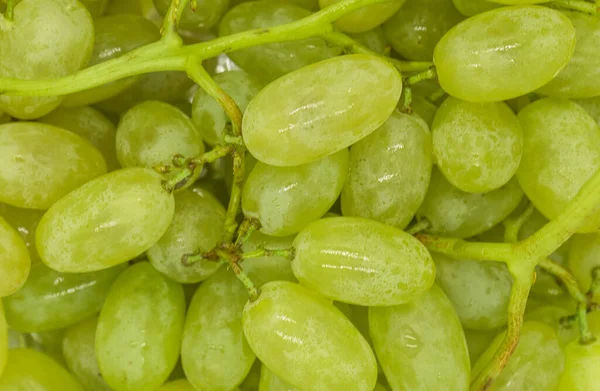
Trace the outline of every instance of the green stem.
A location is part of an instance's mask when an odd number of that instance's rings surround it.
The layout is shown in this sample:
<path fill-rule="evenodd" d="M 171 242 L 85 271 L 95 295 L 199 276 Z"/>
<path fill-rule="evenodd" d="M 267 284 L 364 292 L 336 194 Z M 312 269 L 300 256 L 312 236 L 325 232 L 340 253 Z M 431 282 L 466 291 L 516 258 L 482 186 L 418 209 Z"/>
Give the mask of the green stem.
<path fill-rule="evenodd" d="M 405 61 L 401 61 L 396 59 L 390 58 L 389 60 L 401 73 L 416 72 L 424 71 L 433 66 L 432 62 Z"/>
<path fill-rule="evenodd" d="M 446 96 L 446 92 L 441 88 L 440 87 L 437 91 L 429 95 L 427 98 L 430 102 L 436 105 L 437 105 L 438 100 L 439 101 Z"/>
<path fill-rule="evenodd" d="M 14 19 L 14 0 L 7 0 L 6 5 L 6 9 L 4 14 L 4 18 L 9 21 L 13 21 Z"/>
<path fill-rule="evenodd" d="M 231 263 L 231 267 L 233 271 L 236 276 L 244 285 L 247 289 L 249 293 L 250 298 L 249 299 L 251 302 L 257 300 L 260 295 L 260 291 L 259 290 L 245 273 L 241 267 L 238 263 Z"/>
<path fill-rule="evenodd" d="M 400 111 L 404 112 L 409 114 L 413 112 L 411 105 L 412 101 L 412 89 L 410 85 L 405 85 L 402 92 L 402 104 L 400 108 Z"/>
<path fill-rule="evenodd" d="M 238 226 L 236 220 L 241 201 L 242 181 L 243 183 L 245 168 L 245 149 L 242 147 L 237 147 L 234 151 L 232 156 L 233 162 L 233 180 L 231 192 L 225 220 L 225 230 L 222 242 L 227 243 L 231 242 Z"/>
<path fill-rule="evenodd" d="M 558 264 L 547 258 L 546 258 L 541 261 L 539 265 L 542 269 L 560 279 L 565 286 L 571 297 L 577 301 L 577 302 L 587 304 L 587 300 L 585 295 L 580 289 L 576 280 L 568 271 Z"/>
<path fill-rule="evenodd" d="M 515 218 L 509 218 L 505 219 L 503 223 L 505 228 L 504 241 L 508 243 L 516 243 L 518 240 L 518 234 L 520 230 L 523 225 L 530 217 L 534 210 L 533 206 L 530 202 L 525 209 L 520 215 Z"/>
<path fill-rule="evenodd" d="M 423 220 L 418 221 L 412 226 L 404 231 L 410 235 L 414 235 L 423 231 L 429 228 L 430 224 L 429 220 L 425 219 L 421 219 Z"/>
<path fill-rule="evenodd" d="M 579 303 L 577 309 L 577 314 L 578 322 L 580 333 L 580 344 L 585 345 L 593 343 L 596 339 L 590 330 L 589 325 L 587 319 L 587 305 L 584 303 Z"/>
<path fill-rule="evenodd" d="M 440 237 L 426 234 L 419 234 L 414 235 L 419 240 L 431 251 L 443 254 L 456 259 L 469 259 L 476 260 L 510 262 L 514 257 L 513 244 L 503 243 L 468 242 L 461 239 Z"/>
<path fill-rule="evenodd" d="M 259 220 L 252 218 L 247 218 L 242 221 L 237 231 L 237 237 L 234 245 L 239 248 L 243 245 L 256 230 L 260 229 L 261 225 Z"/>
<path fill-rule="evenodd" d="M 181 45 L 183 41 L 180 37 L 177 32 L 178 25 L 182 15 L 189 0 L 172 0 L 167 13 L 163 21 L 161 32 L 164 40 L 172 42 Z"/>
<path fill-rule="evenodd" d="M 269 249 L 261 248 L 257 250 L 250 252 L 246 252 L 241 255 L 242 259 L 245 259 L 261 257 L 268 257 L 273 256 L 286 258 L 292 260 L 295 254 L 295 250 L 292 246 L 288 249 Z"/>
<path fill-rule="evenodd" d="M 590 301 L 594 299 L 600 292 L 600 267 L 596 267 L 591 271 L 592 277 L 592 282 L 588 292 L 587 295 Z"/>
<path fill-rule="evenodd" d="M 436 68 L 432 66 L 428 69 L 411 76 L 405 78 L 405 84 L 409 86 L 411 86 L 425 80 L 429 80 L 436 79 L 437 77 L 437 73 L 435 69 Z"/>
<path fill-rule="evenodd" d="M 585 13 L 592 15 L 596 15 L 598 11 L 598 4 L 591 3 L 587 1 L 579 0 L 555 0 L 551 3 L 561 8 L 573 10 Z"/>
<path fill-rule="evenodd" d="M 326 41 L 335 46 L 343 48 L 344 52 L 349 53 L 358 54 L 362 54 L 379 55 L 372 51 L 361 44 L 347 35 L 338 31 L 334 31 L 326 34 L 322 36 Z"/>

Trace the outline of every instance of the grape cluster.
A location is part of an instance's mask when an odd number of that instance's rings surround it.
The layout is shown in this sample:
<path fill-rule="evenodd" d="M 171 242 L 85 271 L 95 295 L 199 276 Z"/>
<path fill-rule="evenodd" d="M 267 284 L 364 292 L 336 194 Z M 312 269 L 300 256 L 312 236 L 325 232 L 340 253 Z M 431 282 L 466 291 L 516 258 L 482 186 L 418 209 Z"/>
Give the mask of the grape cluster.
<path fill-rule="evenodd" d="M 0 0 L 0 391 L 592 391 L 600 389 L 600 175 L 600 0 Z"/>

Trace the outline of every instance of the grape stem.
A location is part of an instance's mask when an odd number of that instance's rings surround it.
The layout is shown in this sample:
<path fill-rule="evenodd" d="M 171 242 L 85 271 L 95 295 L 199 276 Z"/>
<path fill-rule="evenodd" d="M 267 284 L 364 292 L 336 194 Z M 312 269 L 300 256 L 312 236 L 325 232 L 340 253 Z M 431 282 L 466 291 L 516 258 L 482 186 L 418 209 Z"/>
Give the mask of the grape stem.
<path fill-rule="evenodd" d="M 593 343 L 596 339 L 589 329 L 589 325 L 587 321 L 587 307 L 586 303 L 579 303 L 577 307 L 577 317 L 580 333 L 580 344 L 585 345 Z"/>
<path fill-rule="evenodd" d="M 564 268 L 558 264 L 547 258 L 546 258 L 541 261 L 539 265 L 542 269 L 558 278 L 563 283 L 571 297 L 579 303 L 583 303 L 587 305 L 588 301 L 585 294 L 581 291 L 576 280 L 573 275 Z"/>
<path fill-rule="evenodd" d="M 235 247 L 239 248 L 247 241 L 251 234 L 260 229 L 261 225 L 260 221 L 256 219 L 252 218 L 247 218 L 242 221 L 239 227 L 237 233 L 237 237 L 235 243 Z"/>
<path fill-rule="evenodd" d="M 163 24 L 161 30 L 162 38 L 165 42 L 180 46 L 183 42 L 181 38 L 177 32 L 178 25 L 184 10 L 189 0 L 172 0 L 166 15 L 163 21 Z"/>
<path fill-rule="evenodd" d="M 518 240 L 518 234 L 522 227 L 532 214 L 534 210 L 534 206 L 529 202 L 527 206 L 520 215 L 514 218 L 510 217 L 504 220 L 503 224 L 505 229 L 504 237 L 504 241 L 508 243 L 516 243 Z"/>
<path fill-rule="evenodd" d="M 424 218 L 418 221 L 413 225 L 410 228 L 406 229 L 406 232 L 411 235 L 414 235 L 427 229 L 430 227 L 430 221 Z"/>
<path fill-rule="evenodd" d="M 8 21 L 13 21 L 14 19 L 14 0 L 7 0 L 6 3 L 6 9 L 4 14 L 4 18 Z"/>
<path fill-rule="evenodd" d="M 579 0 L 553 0 L 552 4 L 561 8 L 577 11 L 588 14 L 593 15 L 597 15 L 599 6 L 597 1 L 596 4 L 587 1 Z"/>
<path fill-rule="evenodd" d="M 591 271 L 592 277 L 592 282 L 588 292 L 587 291 L 587 296 L 590 301 L 599 293 L 600 293 L 600 267 L 596 267 Z"/>
<path fill-rule="evenodd" d="M 446 92 L 441 88 L 438 89 L 438 90 L 428 96 L 427 98 L 432 104 L 437 105 L 438 101 L 439 101 L 446 96 Z"/>
<path fill-rule="evenodd" d="M 273 256 L 286 258 L 292 260 L 295 255 L 295 251 L 293 247 L 286 249 L 266 249 L 262 247 L 254 251 L 246 252 L 241 255 L 242 259 L 247 259 L 252 258 Z"/>

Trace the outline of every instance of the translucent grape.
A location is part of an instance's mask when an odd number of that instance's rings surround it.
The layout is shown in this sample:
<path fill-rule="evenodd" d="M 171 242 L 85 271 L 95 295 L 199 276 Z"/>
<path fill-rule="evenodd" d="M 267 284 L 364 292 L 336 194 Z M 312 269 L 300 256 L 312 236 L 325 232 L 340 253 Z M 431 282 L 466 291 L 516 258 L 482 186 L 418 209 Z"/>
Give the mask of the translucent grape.
<path fill-rule="evenodd" d="M 369 5 L 340 17 L 335 23 L 336 27 L 345 32 L 356 33 L 367 31 L 372 29 L 382 24 L 393 15 L 402 7 L 406 0 L 395 0 L 386 3 Z M 322 9 L 338 2 L 341 0 L 319 0 L 319 6 Z"/>
<path fill-rule="evenodd" d="M 22 287 L 28 277 L 31 265 L 31 262 L 27 247 L 17 231 L 12 227 L 0 215 L 0 297 L 11 295 Z"/>
<path fill-rule="evenodd" d="M 216 25 L 227 10 L 229 6 L 229 0 L 197 0 L 195 12 L 190 6 L 189 2 L 183 12 L 179 25 L 181 28 L 188 29 L 205 31 Z M 171 0 L 154 0 L 154 4 L 162 16 L 166 15 L 168 8 L 171 4 Z"/>
<path fill-rule="evenodd" d="M 187 378 L 196 389 L 216 391 L 230 391 L 240 384 L 249 372 L 256 357 L 246 341 L 242 329 L 242 314 L 244 306 L 248 299 L 248 292 L 231 271 L 223 268 L 201 285 L 196 292 L 189 307 L 186 319 L 182 343 L 182 362 Z"/>
<path fill-rule="evenodd" d="M 590 233 L 588 234 L 582 234 L 574 235 L 571 240 L 571 250 L 568 257 L 568 265 L 569 269 L 579 284 L 583 291 L 587 291 L 590 287 L 592 283 L 592 270 L 600 266 L 600 260 L 598 256 L 600 249 L 600 233 Z"/>
<path fill-rule="evenodd" d="M 471 16 L 494 9 L 500 7 L 500 5 L 490 2 L 486 0 L 452 0 L 454 5 L 457 9 L 461 13 L 466 16 Z"/>
<path fill-rule="evenodd" d="M 99 366 L 106 382 L 112 388 L 125 391 L 158 388 L 168 377 L 178 360 L 185 313 L 185 302 L 183 290 L 180 285 L 164 277 L 147 262 L 140 262 L 128 268 L 115 282 L 100 313 L 96 333 L 96 353 Z"/>
<path fill-rule="evenodd" d="M 477 330 L 465 329 L 464 331 L 469 353 L 470 361 L 471 365 L 473 365 L 489 346 L 499 332 L 496 330 Z"/>
<path fill-rule="evenodd" d="M 23 332 L 36 332 L 62 328 L 79 322 L 99 312 L 101 308 L 113 282 L 124 269 L 123 265 L 92 273 L 73 274 L 61 273 L 53 270 L 39 263 L 32 266 L 29 278 L 23 287 L 13 295 L 4 298 L 7 321 L 11 328 Z"/>
<path fill-rule="evenodd" d="M 521 7 L 504 7 L 476 15 L 460 23 L 449 31 L 440 41 L 435 49 L 434 58 L 440 83 L 443 89 L 451 95 L 464 100 L 478 102 L 501 101 L 524 95 L 546 84 L 568 64 L 575 47 L 575 29 L 567 17 L 558 11 L 549 8 L 536 6 L 523 6 Z"/>
<path fill-rule="evenodd" d="M 350 37 L 370 50 L 378 54 L 385 54 L 389 49 L 389 45 L 384 35 L 383 30 L 380 26 L 375 28 L 364 32 L 357 33 L 351 34 L 353 33 L 348 34 Z"/>
<path fill-rule="evenodd" d="M 490 103 L 472 103 L 449 97 L 443 103 L 437 111 L 432 127 L 433 151 L 438 168 L 452 185 L 465 192 L 480 193 L 492 191 L 506 184 L 517 172 L 523 151 L 523 139 L 521 127 L 516 116 L 504 102 Z"/>
<path fill-rule="evenodd" d="M 410 303 L 397 306 L 383 307 L 370 307 L 369 312 L 369 326 L 378 359 L 382 366 L 387 379 L 394 391 L 445 390 L 465 391 L 469 389 L 470 367 L 467 346 L 463 330 L 451 303 L 440 288 L 434 285 L 431 289 Z"/>
<path fill-rule="evenodd" d="M 0 216 L 6 220 L 20 235 L 29 253 L 29 257 L 32 264 L 39 262 L 40 260 L 35 247 L 35 231 L 40 220 L 44 213 L 44 211 L 32 209 L 23 209 L 4 204 L 0 204 Z"/>
<path fill-rule="evenodd" d="M 273 43 L 236 51 L 229 54 L 235 63 L 264 83 L 270 82 L 285 74 L 308 65 L 337 55 L 341 53 L 341 49 L 329 46 L 323 39 L 316 37 L 304 40 L 278 43 Z M 311 12 L 296 5 L 269 1 L 250 1 L 233 7 L 223 18 L 219 27 L 219 35 L 224 36 L 253 29 L 262 29 L 297 21 L 312 14 Z"/>
<path fill-rule="evenodd" d="M 178 379 L 180 380 L 176 380 L 165 383 L 157 389 L 155 390 L 158 391 L 196 391 L 196 390 L 187 380 L 183 379 Z"/>
<path fill-rule="evenodd" d="M 298 391 L 298 389 L 289 385 L 278 377 L 272 372 L 264 365 L 262 365 L 260 375 L 259 391 Z"/>
<path fill-rule="evenodd" d="M 342 192 L 341 203 L 342 212 L 346 216 L 358 216 L 373 219 L 403 229 L 408 225 L 424 199 L 429 185 L 432 166 L 431 135 L 427 126 L 420 118 L 399 112 L 393 112 L 386 122 L 378 129 L 352 146 L 350 154 L 350 171 Z"/>
<path fill-rule="evenodd" d="M 93 180 L 69 194 L 51 207 L 39 223 L 36 234 L 36 245 L 39 254 L 44 263 L 56 270 L 67 272 L 87 272 L 104 269 L 128 261 L 145 251 L 158 241 L 168 228 L 174 213 L 174 198 L 162 186 L 162 177 L 149 169 L 131 168 L 116 171 Z"/>
<path fill-rule="evenodd" d="M 431 180 L 427 194 L 417 213 L 417 219 L 426 218 L 430 223 L 429 232 L 453 237 L 466 238 L 477 235 L 495 226 L 507 217 L 519 204 L 523 196 L 523 192 L 515 179 L 510 180 L 506 185 L 489 193 L 477 194 L 463 192 L 451 185 L 444 177 L 438 169 L 434 168 L 432 172 Z"/>
<path fill-rule="evenodd" d="M 570 101 L 549 98 L 534 102 L 521 111 L 518 116 L 523 129 L 524 141 L 524 153 L 517 175 L 519 182 L 525 193 L 539 211 L 550 219 L 555 219 L 568 203 L 595 172 L 600 165 L 600 129 L 593 119 L 578 105 Z M 588 219 L 581 232 L 595 230 L 600 224 L 600 213 L 596 213 Z"/>
<path fill-rule="evenodd" d="M 65 333 L 65 329 L 57 329 L 53 330 L 49 330 L 26 334 L 25 335 L 21 334 L 21 338 L 25 337 L 25 343 L 21 346 L 31 348 L 47 355 L 62 366 L 66 368 L 66 364 L 62 352 L 62 341 Z"/>
<path fill-rule="evenodd" d="M 257 163 L 244 185 L 242 195 L 242 205 L 245 216 L 258 219 L 261 224 L 261 231 L 269 235 L 280 236 L 287 236 L 298 232 L 309 223 L 322 217 L 331 207 L 339 196 L 347 176 L 349 156 L 347 149 L 343 150 L 314 162 L 294 167 L 280 167 L 270 166 L 261 162 Z"/>
<path fill-rule="evenodd" d="M 243 121 L 244 140 L 251 154 L 260 161 L 275 166 L 294 166 L 312 162 L 343 149 L 370 134 L 385 122 L 395 108 L 401 93 L 402 83 L 400 75 L 392 65 L 379 57 L 367 55 L 349 55 L 338 57 L 305 67 L 283 77 L 265 87 L 248 105 Z M 367 95 L 373 98 L 364 99 Z"/>
<path fill-rule="evenodd" d="M 28 80 L 58 78 L 76 72 L 84 66 L 90 57 L 94 40 L 94 26 L 89 13 L 79 1 L 71 0 L 47 0 L 42 2 L 35 0 L 23 0 L 14 9 L 14 21 L 11 22 L 4 18 L 0 18 L 0 76 Z M 50 112 L 60 104 L 62 97 L 29 97 L 0 95 L 0 109 L 19 119 L 32 119 L 40 117 Z"/>
<path fill-rule="evenodd" d="M 377 376 L 376 360 L 368 344 L 359 332 L 332 303 L 302 286 L 289 282 L 276 281 L 265 284 L 262 288 L 260 297 L 255 301 L 247 303 L 243 314 L 243 329 L 248 342 L 259 359 L 284 381 L 301 390 L 355 391 L 372 391 L 375 385 Z"/>
<path fill-rule="evenodd" d="M 6 365 L 8 353 L 8 330 L 4 313 L 3 305 L 0 299 L 0 379 L 4 369 Z"/>
<path fill-rule="evenodd" d="M 292 266 L 295 275 L 301 283 L 331 299 L 364 306 L 397 305 L 414 299 L 430 288 L 435 278 L 435 266 L 426 248 L 414 237 L 398 229 L 367 219 L 352 217 L 333 217 L 315 221 L 303 229 L 294 240 L 295 256 Z"/>
<path fill-rule="evenodd" d="M 596 339 L 593 343 L 587 345 L 583 345 L 576 341 L 571 342 L 565 349 L 565 368 L 556 391 L 588 391 L 595 390 L 598 385 L 598 362 L 600 359 L 600 340 Z"/>
<path fill-rule="evenodd" d="M 587 113 L 600 125 L 600 96 L 592 98 L 586 99 L 579 99 L 573 101 L 578 104 L 585 109 Z"/>
<path fill-rule="evenodd" d="M 73 133 L 50 125 L 27 122 L 15 122 L 0 125 L 0 164 L 3 168 L 0 172 L 0 201 L 22 208 L 47 209 L 65 195 L 92 179 L 106 173 L 106 164 L 100 152 L 89 143 Z"/>
<path fill-rule="evenodd" d="M 224 232 L 225 210 L 221 204 L 208 192 L 200 188 L 186 190 L 175 195 L 175 212 L 172 222 L 165 234 L 146 252 L 150 262 L 158 271 L 181 283 L 195 283 L 205 279 L 216 271 L 220 266 L 219 262 L 209 261 L 200 261 L 190 265 L 184 265 L 182 261 L 183 255 L 195 253 L 199 251 L 207 252 L 213 249 L 220 241 Z"/>
<path fill-rule="evenodd" d="M 535 321 L 547 324 L 553 328 L 562 346 L 563 346 L 578 338 L 579 332 L 577 325 L 573 324 L 568 326 L 561 323 L 561 318 L 570 316 L 574 314 L 569 309 L 555 305 L 546 305 L 529 312 L 525 316 L 525 320 L 530 321 Z"/>

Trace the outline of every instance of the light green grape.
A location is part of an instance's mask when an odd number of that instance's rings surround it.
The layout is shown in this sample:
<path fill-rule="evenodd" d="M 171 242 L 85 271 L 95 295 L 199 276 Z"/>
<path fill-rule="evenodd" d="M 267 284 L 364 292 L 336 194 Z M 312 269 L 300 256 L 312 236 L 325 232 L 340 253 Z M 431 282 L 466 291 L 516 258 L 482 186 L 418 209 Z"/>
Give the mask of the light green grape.
<path fill-rule="evenodd" d="M 205 92 L 202 88 L 199 88 L 194 95 L 192 106 L 192 119 L 196 128 L 200 133 L 205 141 L 211 145 L 216 145 L 224 142 L 223 138 L 226 127 L 229 120 L 227 115 L 216 100 Z M 260 91 L 261 86 L 252 76 L 241 70 L 222 72 L 215 76 L 214 80 L 235 102 L 243 113 L 250 100 Z"/>
<path fill-rule="evenodd" d="M 402 83 L 400 75 L 392 65 L 379 57 L 368 55 L 347 55 L 320 62 L 300 69 L 280 78 L 263 89 L 248 105 L 243 119 L 244 139 L 250 153 L 261 162 L 276 166 L 295 166 L 312 162 L 346 148 L 373 132 L 385 122 L 395 108 L 401 93 Z"/>
<path fill-rule="evenodd" d="M 558 11 L 538 6 L 524 6 L 520 7 L 503 7 L 474 16 L 460 23 L 449 31 L 440 41 L 433 52 L 440 86 L 451 95 L 464 100 L 478 102 L 501 101 L 527 94 L 546 84 L 561 70 L 568 64 L 575 47 L 575 29 L 567 17 Z"/>
<path fill-rule="evenodd" d="M 9 350 L 7 363 L 3 373 L 0 377 L 0 391 L 67 391 L 84 391 L 84 389 L 69 372 L 45 354 L 31 349 L 21 348 Z"/>
<path fill-rule="evenodd" d="M 449 300 L 439 287 L 433 285 L 430 290 L 410 303 L 394 306 L 369 308 L 369 327 L 376 354 L 393 391 L 418 391 L 443 390 L 465 391 L 469 390 L 470 366 L 466 340 L 459 320 Z"/>
<path fill-rule="evenodd" d="M 88 10 L 93 17 L 97 17 L 103 14 L 108 6 L 109 0 L 80 0 L 80 1 Z"/>
<path fill-rule="evenodd" d="M 185 379 L 179 379 L 177 380 L 176 380 L 165 383 L 161 386 L 154 391 L 196 391 L 196 389 Z"/>
<path fill-rule="evenodd" d="M 151 390 L 159 387 L 168 378 L 178 359 L 185 315 L 185 300 L 182 287 L 158 273 L 148 262 L 140 262 L 128 268 L 115 282 L 100 313 L 96 333 L 96 354 L 101 372 L 107 384 L 114 389 L 122 391 L 147 389 Z"/>
<path fill-rule="evenodd" d="M 600 59 L 598 55 L 598 48 L 600 45 L 600 19 L 595 16 L 584 14 L 580 12 L 565 12 L 575 27 L 577 35 L 577 42 L 574 53 L 567 67 L 560 72 L 552 81 L 537 91 L 539 94 L 563 98 L 590 98 L 600 95 Z"/>
<path fill-rule="evenodd" d="M 551 1 L 552 0 L 489 0 L 489 1 L 500 4 L 509 5 L 515 5 L 534 4 L 547 3 Z"/>
<path fill-rule="evenodd" d="M 225 210 L 221 204 L 208 192 L 200 188 L 194 188 L 186 190 L 175 195 L 175 213 L 171 224 L 165 233 L 146 253 L 150 262 L 157 270 L 178 282 L 187 284 L 202 281 L 215 272 L 221 266 L 218 262 L 202 260 L 191 265 L 184 265 L 181 258 L 185 255 L 195 253 L 199 251 L 207 252 L 213 249 L 220 241 L 224 232 Z"/>
<path fill-rule="evenodd" d="M 523 130 L 524 142 L 524 151 L 520 167 L 517 172 L 517 177 L 524 192 L 539 211 L 550 220 L 556 218 L 559 214 L 600 166 L 600 128 L 581 106 L 569 101 L 549 98 L 536 101 L 517 114 Z M 600 224 L 600 213 L 596 213 L 587 220 L 579 232 L 587 232 L 597 229 Z"/>
<path fill-rule="evenodd" d="M 262 365 L 259 360 L 255 360 L 253 365 L 250 371 L 244 380 L 235 391 L 259 391 L 259 386 L 261 370 Z"/>
<path fill-rule="evenodd" d="M 259 359 L 284 381 L 302 391 L 309 390 L 348 391 L 372 391 L 377 378 L 376 360 L 368 344 L 359 332 L 330 301 L 297 284 L 289 282 L 276 281 L 263 285 L 259 299 L 246 303 L 243 315 L 243 329 L 248 342 Z"/>
<path fill-rule="evenodd" d="M 15 122 L 0 125 L 0 164 L 3 168 L 0 172 L 0 202 L 23 208 L 46 209 L 68 193 L 94 178 L 106 173 L 106 164 L 100 152 L 89 143 L 73 133 L 50 125 L 27 122 Z"/>
<path fill-rule="evenodd" d="M 507 321 L 507 311 L 512 283 L 512 279 L 505 264 L 501 263 L 451 259 L 441 254 L 432 253 L 437 272 L 436 281 L 443 288 L 453 305 L 464 327 L 470 329 L 490 330 L 505 325 Z"/>
<path fill-rule="evenodd" d="M 333 217 L 315 221 L 304 228 L 294 240 L 295 256 L 292 266 L 295 275 L 301 283 L 331 299 L 364 306 L 394 305 L 413 300 L 427 290 L 435 280 L 435 266 L 426 248 L 414 237 L 396 228 L 375 221 L 354 217 Z"/>
<path fill-rule="evenodd" d="M 57 329 L 53 330 L 48 330 L 27 334 L 28 341 L 27 346 L 43 353 L 44 353 L 53 359 L 62 366 L 66 368 L 66 364 L 63 356 L 62 347 L 62 343 L 65 332 L 65 329 Z"/>
<path fill-rule="evenodd" d="M 160 239 L 167 229 L 174 215 L 174 198 L 162 186 L 162 177 L 151 170 L 139 168 L 131 168 L 116 171 L 93 180 L 69 194 L 51 207 L 39 223 L 36 234 L 36 246 L 41 259 L 49 266 L 58 271 L 74 273 L 105 269 L 128 261 L 144 252 Z"/>
<path fill-rule="evenodd" d="M 587 99 L 577 99 L 573 101 L 583 107 L 590 116 L 600 125 L 600 96 L 595 97 Z"/>
<path fill-rule="evenodd" d="M 315 37 L 304 40 L 268 44 L 236 51 L 229 54 L 235 63 L 264 83 L 270 82 L 290 72 L 308 65 L 337 55 L 341 53 L 341 49 L 329 46 L 323 39 Z M 311 12 L 296 5 L 270 1 L 251 1 L 233 7 L 224 17 L 219 26 L 219 36 L 225 36 L 253 29 L 263 29 L 293 22 L 309 16 Z M 300 84 L 294 86 L 294 92 Z M 312 84 L 308 80 L 306 84 Z M 288 96 L 289 91 L 285 91 Z"/>
<path fill-rule="evenodd" d="M 555 391 L 592 391 L 597 390 L 599 380 L 598 363 L 600 359 L 600 340 L 598 339 L 587 345 L 582 345 L 577 340 L 570 343 L 565 349 L 565 368 L 560 380 L 559 384 Z"/>
<path fill-rule="evenodd" d="M 269 235 L 280 236 L 287 236 L 298 232 L 309 223 L 322 217 L 332 206 L 340 194 L 348 173 L 349 152 L 346 148 L 334 154 L 323 158 L 314 162 L 294 167 L 277 167 L 258 162 L 250 174 L 244 185 L 242 195 L 242 205 L 245 216 L 259 220 L 261 224 L 261 231 Z"/>
<path fill-rule="evenodd" d="M 8 329 L 4 313 L 3 305 L 0 299 L 0 379 L 4 369 L 6 365 L 8 353 Z"/>
<path fill-rule="evenodd" d="M 300 391 L 296 388 L 291 386 L 282 380 L 267 368 L 266 365 L 262 365 L 261 367 L 259 388 L 258 391 Z"/>
<path fill-rule="evenodd" d="M 396 0 L 385 3 L 369 5 L 345 15 L 336 20 L 335 26 L 344 32 L 357 33 L 367 31 L 379 26 L 391 17 L 402 7 L 406 0 Z M 339 2 L 341 0 L 319 0 L 319 6 L 322 9 Z"/>
<path fill-rule="evenodd" d="M 432 127 L 433 151 L 438 168 L 452 185 L 465 192 L 478 193 L 488 192 L 502 187 L 514 176 L 519 166 L 523 150 L 523 137 L 521 127 L 516 116 L 504 102 L 480 103 L 472 103 L 449 97 L 443 103 L 437 111 Z"/>
<path fill-rule="evenodd" d="M 486 0 L 452 0 L 454 5 L 459 12 L 466 16 L 473 16 L 480 13 L 492 10 L 501 6 L 498 4 L 492 3 Z"/>
<path fill-rule="evenodd" d="M 170 165 L 174 155 L 179 154 L 187 158 L 203 155 L 204 147 L 201 135 L 197 131 L 189 117 L 175 107 L 166 103 L 158 101 L 146 101 L 130 109 L 122 118 L 117 128 L 116 143 L 117 157 L 123 167 L 144 167 L 151 168 L 157 165 Z"/>
<path fill-rule="evenodd" d="M 428 231 L 432 233 L 461 238 L 468 238 L 486 231 L 503 221 L 519 204 L 523 196 L 523 192 L 515 179 L 510 180 L 506 185 L 489 193 L 477 194 L 463 192 L 450 184 L 439 170 L 433 168 L 430 185 L 425 199 L 417 213 L 417 219 L 426 218 L 430 223 Z"/>
<path fill-rule="evenodd" d="M 34 0 L 23 0 L 14 9 L 14 22 L 0 17 L 0 76 L 28 80 L 57 78 L 71 74 L 82 68 L 90 57 L 94 40 L 94 26 L 89 13 L 78 0 L 49 0 L 41 2 Z M 50 112 L 60 104 L 62 97 L 28 97 L 0 95 L 0 109 L 19 119 L 32 119 L 40 117 Z"/>
<path fill-rule="evenodd" d="M 115 127 L 106 116 L 96 109 L 91 107 L 85 107 L 65 108 L 61 106 L 37 121 L 55 126 L 72 132 L 91 142 L 102 154 L 107 165 L 108 171 L 114 171 L 120 167 L 117 160 L 115 143 L 116 131 Z"/>
<path fill-rule="evenodd" d="M 561 324 L 561 318 L 573 315 L 573 313 L 566 308 L 555 305 L 545 305 L 526 313 L 525 318 L 526 321 L 535 321 L 547 324 L 553 328 L 562 346 L 566 345 L 570 342 L 578 338 L 579 334 L 578 328 L 576 324 L 568 325 Z"/>
<path fill-rule="evenodd" d="M 32 266 L 29 278 L 23 287 L 12 295 L 4 298 L 7 321 L 11 328 L 23 332 L 36 332 L 63 328 L 81 321 L 99 312 L 101 308 L 113 282 L 124 269 L 123 265 L 92 273 L 73 274 L 57 272 L 40 263 Z"/>
<path fill-rule="evenodd" d="M 549 326 L 539 322 L 529 321 L 524 323 L 521 330 L 519 342 L 514 353 L 510 357 L 506 366 L 490 387 L 489 391 L 507 391 L 511 390 L 528 391 L 555 391 L 565 363 L 565 358 L 554 330 Z M 497 337 L 479 359 L 473 368 L 473 379 L 477 376 L 489 362 L 498 349 L 506 333 L 504 332 Z M 569 389 L 569 391 L 575 391 L 575 389 Z"/>
<path fill-rule="evenodd" d="M 183 367 L 187 378 L 196 389 L 216 391 L 230 391 L 240 384 L 249 372 L 256 357 L 246 341 L 242 329 L 242 313 L 245 304 L 248 300 L 248 293 L 246 289 L 235 276 L 232 271 L 223 268 L 208 279 L 197 290 L 188 309 L 183 335 L 181 356 Z"/>
<path fill-rule="evenodd" d="M 31 262 L 27 247 L 17 231 L 4 219 L 0 215 L 0 297 L 7 296 L 12 294 L 20 289 L 26 281 L 30 272 Z"/>
<path fill-rule="evenodd" d="M 229 0 L 196 0 L 196 11 L 193 10 L 188 2 L 180 19 L 179 26 L 184 29 L 199 30 L 205 31 L 217 25 L 217 24 L 229 7 Z M 171 3 L 171 0 L 154 0 L 154 5 L 161 15 L 165 16 Z"/>
<path fill-rule="evenodd" d="M 342 192 L 341 201 L 342 212 L 346 216 L 358 216 L 373 219 L 403 229 L 408 225 L 424 199 L 429 185 L 432 167 L 431 135 L 424 121 L 417 117 L 395 111 L 380 128 L 352 146 L 350 154 L 350 167 L 348 176 Z"/>
<path fill-rule="evenodd" d="M 23 209 L 4 204 L 0 204 L 0 216 L 6 220 L 20 235 L 29 253 L 29 257 L 32 265 L 33 264 L 41 261 L 40 260 L 35 247 L 35 232 L 38 224 L 44 213 L 44 211 L 32 209 Z"/>
<path fill-rule="evenodd" d="M 484 352 L 487 349 L 498 333 L 498 330 L 479 330 L 465 329 L 464 331 L 469 353 L 469 356 L 471 365 L 474 365 L 478 359 Z"/>
<path fill-rule="evenodd" d="M 149 21 L 145 19 L 140 15 L 126 14 L 119 14 L 101 17 L 94 20 L 95 34 L 94 47 L 91 58 L 86 66 L 90 67 L 121 56 L 137 48 L 159 40 L 160 34 L 157 28 Z M 87 90 L 68 95 L 63 102 L 63 106 L 71 107 L 76 106 L 83 106 L 96 103 L 115 96 L 133 85 L 136 81 L 137 77 L 130 77 Z"/>
<path fill-rule="evenodd" d="M 574 235 L 571 240 L 571 250 L 568 257 L 568 268 L 576 279 L 583 291 L 587 291 L 590 287 L 592 283 L 592 270 L 600 266 L 600 233 L 594 233 Z"/>
<path fill-rule="evenodd" d="M 400 10 L 385 22 L 383 26 L 385 37 L 392 46 L 403 58 L 416 61 L 431 61 L 435 46 L 448 30 L 465 18 L 456 10 L 451 0 L 407 0 Z"/>
<path fill-rule="evenodd" d="M 385 55 L 389 50 L 389 45 L 384 35 L 382 28 L 378 26 L 373 29 L 364 32 L 356 33 L 352 33 L 348 34 L 350 37 L 370 50 L 378 54 Z"/>
<path fill-rule="evenodd" d="M 296 278 L 293 273 L 290 259 L 280 256 L 266 256 L 245 259 L 243 262 L 243 269 L 257 287 L 259 287 L 270 281 L 286 281 L 297 282 Z M 242 247 L 243 252 L 249 252 L 264 248 L 270 250 L 284 250 L 292 248 L 294 236 L 282 237 L 275 237 L 266 235 L 256 230 L 249 238 Z"/>
<path fill-rule="evenodd" d="M 96 357 L 95 348 L 96 329 L 98 320 L 97 317 L 93 317 L 70 327 L 66 330 L 62 344 L 63 354 L 68 368 L 71 372 L 88 391 L 110 391 L 111 389 L 102 378 Z"/>
<path fill-rule="evenodd" d="M 426 123 L 429 128 L 431 128 L 435 115 L 438 109 L 438 107 L 425 98 L 417 95 L 412 97 L 411 106 L 415 114 L 422 118 Z"/>

